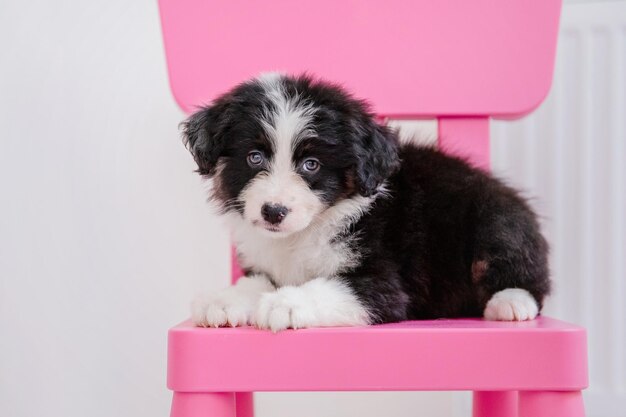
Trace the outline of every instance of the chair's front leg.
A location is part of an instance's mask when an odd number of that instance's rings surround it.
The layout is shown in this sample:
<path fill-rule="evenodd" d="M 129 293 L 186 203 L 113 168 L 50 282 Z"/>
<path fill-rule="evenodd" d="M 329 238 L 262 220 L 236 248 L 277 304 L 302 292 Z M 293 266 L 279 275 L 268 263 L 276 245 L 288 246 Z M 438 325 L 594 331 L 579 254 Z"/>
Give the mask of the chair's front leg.
<path fill-rule="evenodd" d="M 174 392 L 170 417 L 236 417 L 235 402 L 235 397 L 234 393 L 196 393 Z"/>
<path fill-rule="evenodd" d="M 518 395 L 517 391 L 474 391 L 473 396 L 473 417 L 517 417 L 518 401 Z"/>
<path fill-rule="evenodd" d="M 582 394 L 580 391 L 521 391 L 519 394 L 519 417 L 584 417 L 585 415 Z"/>
<path fill-rule="evenodd" d="M 235 392 L 236 404 L 236 417 L 254 417 L 253 394 L 252 392 Z"/>

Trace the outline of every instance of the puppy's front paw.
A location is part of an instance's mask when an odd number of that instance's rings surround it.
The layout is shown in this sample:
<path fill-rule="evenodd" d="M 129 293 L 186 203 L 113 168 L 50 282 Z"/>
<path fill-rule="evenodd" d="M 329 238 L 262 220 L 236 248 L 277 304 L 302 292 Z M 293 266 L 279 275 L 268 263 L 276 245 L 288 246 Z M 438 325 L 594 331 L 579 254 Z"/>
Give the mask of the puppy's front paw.
<path fill-rule="evenodd" d="M 254 323 L 258 327 L 264 329 L 270 329 L 275 332 L 289 328 L 298 328 L 315 326 L 318 321 L 314 307 L 310 301 L 306 299 L 300 288 L 294 287 L 285 287 L 273 293 L 264 294 L 261 298 L 254 316 Z"/>
<path fill-rule="evenodd" d="M 247 325 L 253 306 L 249 305 L 247 301 L 238 296 L 233 290 L 229 288 L 213 294 L 201 296 L 197 297 L 192 303 L 192 320 L 195 325 L 206 327 L 217 327 L 229 325 L 233 327 Z"/>
<path fill-rule="evenodd" d="M 284 287 L 272 293 L 263 294 L 253 318 L 253 324 L 262 329 L 269 329 L 275 332 L 289 328 L 293 329 L 326 326 L 352 326 L 368 324 L 369 315 L 347 286 L 338 281 L 321 278 L 317 278 L 299 287 Z"/>
<path fill-rule="evenodd" d="M 484 318 L 488 320 L 509 321 L 522 321 L 534 319 L 538 314 L 538 306 L 533 296 L 527 290 L 515 288 L 510 288 L 498 292 L 494 294 L 487 304 L 484 313 Z"/>
<path fill-rule="evenodd" d="M 239 279 L 236 285 L 222 290 L 216 293 L 197 297 L 192 303 L 192 321 L 196 326 L 211 327 L 230 326 L 232 327 L 249 325 L 252 314 L 256 308 L 259 298 L 264 292 L 273 291 L 274 287 L 264 278 L 252 278 L 244 277 Z"/>

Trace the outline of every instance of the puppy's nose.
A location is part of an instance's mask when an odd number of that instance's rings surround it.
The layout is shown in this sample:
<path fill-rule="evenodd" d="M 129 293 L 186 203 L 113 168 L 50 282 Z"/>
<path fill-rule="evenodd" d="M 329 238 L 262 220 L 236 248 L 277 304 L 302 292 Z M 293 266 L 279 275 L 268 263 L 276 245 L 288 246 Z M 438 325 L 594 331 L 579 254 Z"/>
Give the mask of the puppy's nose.
<path fill-rule="evenodd" d="M 279 204 L 271 204 L 265 203 L 261 209 L 261 213 L 264 219 L 271 224 L 280 224 L 290 210 L 288 208 Z"/>

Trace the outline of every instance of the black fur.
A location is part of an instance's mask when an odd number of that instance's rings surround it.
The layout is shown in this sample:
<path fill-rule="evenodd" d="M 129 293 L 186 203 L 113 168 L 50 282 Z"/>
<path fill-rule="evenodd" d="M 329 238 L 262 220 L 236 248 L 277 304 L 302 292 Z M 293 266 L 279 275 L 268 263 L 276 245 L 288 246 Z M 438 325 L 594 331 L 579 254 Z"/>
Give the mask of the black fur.
<path fill-rule="evenodd" d="M 399 144 L 395 133 L 376 123 L 366 104 L 355 99 L 338 87 L 304 77 L 283 79 L 283 87 L 292 99 L 315 106 L 314 125 L 317 137 L 303 139 L 293 152 L 294 164 L 311 154 L 324 163 L 315 175 L 302 176 L 328 207 L 342 199 L 378 194 L 384 182 L 386 190 L 376 198 L 371 209 L 345 232 L 333 239 L 357 238 L 357 251 L 361 256 L 358 267 L 340 273 L 337 278 L 345 280 L 372 314 L 375 322 L 448 317 L 481 316 L 487 302 L 494 293 L 507 288 L 519 288 L 528 290 L 541 306 L 550 289 L 547 261 L 548 246 L 540 232 L 536 216 L 518 193 L 487 173 L 471 167 L 463 160 L 446 155 L 432 148 Z M 208 107 L 202 109 L 183 124 L 185 140 L 198 165 L 200 174 L 209 177 L 215 175 L 218 159 L 225 161 L 213 196 L 227 209 L 242 210 L 235 201 L 245 185 L 265 168 L 251 168 L 246 162 L 246 155 L 255 148 L 271 157 L 273 150 L 258 120 L 260 114 L 273 106 L 257 82 L 251 81 L 240 85 Z"/>
<path fill-rule="evenodd" d="M 360 266 L 345 276 L 349 283 L 377 316 L 377 322 L 448 317 L 481 316 L 487 302 L 494 293 L 507 288 L 527 289 L 541 305 L 550 288 L 547 260 L 548 245 L 540 233 L 536 217 L 523 199 L 513 190 L 482 171 L 472 168 L 462 160 L 445 155 L 435 149 L 405 145 L 400 148 L 401 170 L 387 181 L 391 198 L 377 199 L 372 210 L 353 227 L 353 233 L 360 233 L 364 256 Z"/>

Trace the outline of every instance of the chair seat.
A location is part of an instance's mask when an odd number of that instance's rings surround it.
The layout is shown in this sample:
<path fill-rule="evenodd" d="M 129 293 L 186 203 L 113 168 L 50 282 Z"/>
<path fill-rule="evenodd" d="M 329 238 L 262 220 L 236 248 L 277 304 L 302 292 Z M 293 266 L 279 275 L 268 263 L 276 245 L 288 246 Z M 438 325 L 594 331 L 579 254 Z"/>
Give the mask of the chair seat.
<path fill-rule="evenodd" d="M 250 328 L 196 328 L 187 320 L 169 331 L 168 388 L 180 392 L 312 391 L 403 390 L 481 390 L 486 391 L 515 390 L 576 391 L 587 387 L 586 334 L 584 328 L 547 317 L 541 317 L 529 322 L 493 322 L 475 319 L 415 321 L 364 327 L 298 329 L 276 333 Z"/>

